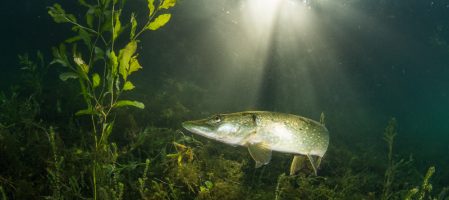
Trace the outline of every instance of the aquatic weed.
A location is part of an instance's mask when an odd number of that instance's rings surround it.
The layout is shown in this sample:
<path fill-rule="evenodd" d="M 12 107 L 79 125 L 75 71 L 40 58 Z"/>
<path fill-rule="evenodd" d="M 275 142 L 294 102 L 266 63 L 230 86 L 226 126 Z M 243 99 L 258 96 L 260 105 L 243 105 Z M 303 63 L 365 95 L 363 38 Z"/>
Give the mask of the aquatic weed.
<path fill-rule="evenodd" d="M 86 108 L 76 112 L 76 116 L 87 115 L 91 122 L 91 127 L 93 144 L 92 163 L 92 195 L 94 199 L 122 199 L 124 184 L 119 181 L 119 172 L 116 168 L 118 154 L 116 145 L 110 142 L 110 138 L 115 122 L 113 113 L 119 108 L 131 106 L 143 109 L 145 104 L 137 101 L 123 99 L 123 94 L 134 89 L 134 84 L 129 80 L 130 75 L 142 68 L 137 58 L 138 37 L 144 32 L 156 30 L 163 26 L 170 20 L 171 14 L 163 12 L 175 5 L 176 0 L 162 0 L 155 6 L 153 0 L 148 0 L 148 17 L 139 31 L 135 13 L 131 14 L 129 23 L 124 23 L 122 13 L 126 1 L 118 1 L 102 0 L 92 4 L 80 0 L 81 5 L 87 8 L 85 24 L 81 24 L 82 19 L 77 19 L 76 15 L 68 13 L 58 3 L 48 8 L 48 13 L 56 23 L 66 23 L 72 25 L 72 29 L 78 34 L 74 37 L 68 38 L 65 43 L 53 48 L 54 59 L 51 64 L 59 64 L 68 70 L 60 75 L 60 79 L 64 81 L 71 79 L 77 79 Z M 123 48 L 116 50 L 117 45 L 119 40 L 128 26 L 130 30 L 126 44 Z M 72 52 L 73 60 L 69 59 L 66 44 L 72 45 Z"/>
<path fill-rule="evenodd" d="M 428 198 L 429 199 L 433 199 L 430 194 L 430 193 L 432 190 L 432 184 L 429 182 L 431 177 L 432 177 L 435 172 L 435 168 L 436 167 L 433 166 L 429 167 L 423 179 L 423 181 L 420 187 L 415 187 L 409 190 L 405 197 L 404 196 L 404 200 L 423 200 L 426 196 L 427 194 Z"/>

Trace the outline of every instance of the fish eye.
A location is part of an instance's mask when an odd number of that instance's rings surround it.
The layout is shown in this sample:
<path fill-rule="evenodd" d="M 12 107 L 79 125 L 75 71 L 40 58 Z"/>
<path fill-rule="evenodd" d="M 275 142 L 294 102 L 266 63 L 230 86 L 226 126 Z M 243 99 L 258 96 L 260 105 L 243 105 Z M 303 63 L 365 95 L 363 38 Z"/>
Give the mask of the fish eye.
<path fill-rule="evenodd" d="M 220 115 L 216 115 L 212 117 L 211 122 L 213 123 L 217 123 L 221 122 L 221 116 Z"/>

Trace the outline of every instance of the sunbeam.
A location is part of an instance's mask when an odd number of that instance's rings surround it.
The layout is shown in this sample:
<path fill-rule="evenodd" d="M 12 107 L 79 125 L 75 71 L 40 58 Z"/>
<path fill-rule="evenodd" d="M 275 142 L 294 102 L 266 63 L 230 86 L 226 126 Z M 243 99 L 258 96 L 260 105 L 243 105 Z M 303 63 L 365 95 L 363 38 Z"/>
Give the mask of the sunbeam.
<path fill-rule="evenodd" d="M 339 109 L 343 105 L 356 108 L 354 114 L 359 119 L 366 118 L 369 100 L 362 96 L 364 87 L 359 84 L 359 75 L 355 74 L 347 65 L 355 66 L 344 57 L 354 48 L 359 51 L 365 50 L 358 45 L 357 39 L 344 34 L 341 29 L 350 27 L 357 33 L 359 27 L 365 28 L 362 23 L 365 19 L 371 24 L 376 24 L 376 30 L 370 29 L 369 35 L 377 34 L 381 35 L 388 34 L 381 24 L 352 8 L 341 3 L 326 1 L 261 0 L 229 1 L 215 8 L 221 12 L 215 14 L 206 35 L 201 36 L 203 44 L 198 47 L 209 47 L 213 46 L 214 50 L 203 50 L 203 55 L 211 56 L 211 70 L 214 74 L 209 81 L 213 86 L 211 100 L 214 104 L 210 106 L 219 111 L 229 111 L 255 109 L 297 113 L 311 116 L 318 116 L 322 111 L 334 113 L 334 117 L 338 117 L 342 113 Z"/>

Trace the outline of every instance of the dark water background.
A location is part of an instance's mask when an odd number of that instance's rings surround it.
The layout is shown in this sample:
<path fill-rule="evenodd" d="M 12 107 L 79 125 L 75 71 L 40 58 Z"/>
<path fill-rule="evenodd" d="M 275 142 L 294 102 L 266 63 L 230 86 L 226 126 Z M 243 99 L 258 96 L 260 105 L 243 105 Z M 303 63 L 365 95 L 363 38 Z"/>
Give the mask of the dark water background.
<path fill-rule="evenodd" d="M 449 1 L 432 1 L 412 0 L 390 1 L 354 0 L 322 1 L 311 3 L 308 12 L 313 13 L 311 29 L 301 27 L 294 31 L 295 25 L 279 20 L 267 42 L 267 53 L 258 53 L 257 45 L 253 39 L 258 32 L 245 24 L 244 14 L 247 10 L 239 0 L 183 0 L 174 8 L 172 21 L 160 31 L 144 35 L 141 42 L 140 61 L 144 69 L 134 77 L 137 96 L 143 97 L 163 84 L 167 78 L 193 83 L 207 91 L 206 95 L 189 97 L 195 112 L 205 115 L 218 112 L 230 112 L 257 109 L 293 113 L 317 119 L 322 111 L 326 114 L 328 127 L 331 134 L 331 146 L 333 139 L 361 145 L 382 143 L 381 137 L 385 126 L 391 117 L 396 117 L 399 125 L 398 148 L 399 153 L 416 155 L 416 162 L 423 168 L 436 163 L 442 170 L 449 165 L 449 79 Z M 50 59 L 50 48 L 69 36 L 68 26 L 55 24 L 48 15 L 45 7 L 57 1 L 3 1 L 0 10 L 0 18 L 2 43 L 0 57 L 1 62 L 0 89 L 7 92 L 10 86 L 16 83 L 20 73 L 17 62 L 17 54 L 40 50 Z M 145 1 L 136 1 L 135 9 L 145 5 Z M 66 1 L 63 6 L 70 10 L 70 2 Z"/>

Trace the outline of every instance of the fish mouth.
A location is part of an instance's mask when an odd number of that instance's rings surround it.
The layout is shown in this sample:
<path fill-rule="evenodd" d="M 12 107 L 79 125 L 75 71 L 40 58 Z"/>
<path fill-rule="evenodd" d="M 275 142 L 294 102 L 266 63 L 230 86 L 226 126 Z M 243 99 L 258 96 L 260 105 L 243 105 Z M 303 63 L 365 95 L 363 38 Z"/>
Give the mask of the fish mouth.
<path fill-rule="evenodd" d="M 184 129 L 189 130 L 189 129 L 191 126 L 191 122 L 189 121 L 185 121 L 187 122 L 182 122 L 182 124 L 181 124 Z"/>
<path fill-rule="evenodd" d="M 198 126 L 192 121 L 185 121 L 187 122 L 183 122 L 182 125 L 183 128 L 190 132 L 195 132 L 194 130 L 196 129 L 194 128 Z"/>
<path fill-rule="evenodd" d="M 206 137 L 210 135 L 212 131 L 211 130 L 211 129 L 203 124 L 198 122 L 199 121 L 187 121 L 182 123 L 182 127 L 188 131 L 199 135 L 206 136 Z"/>

